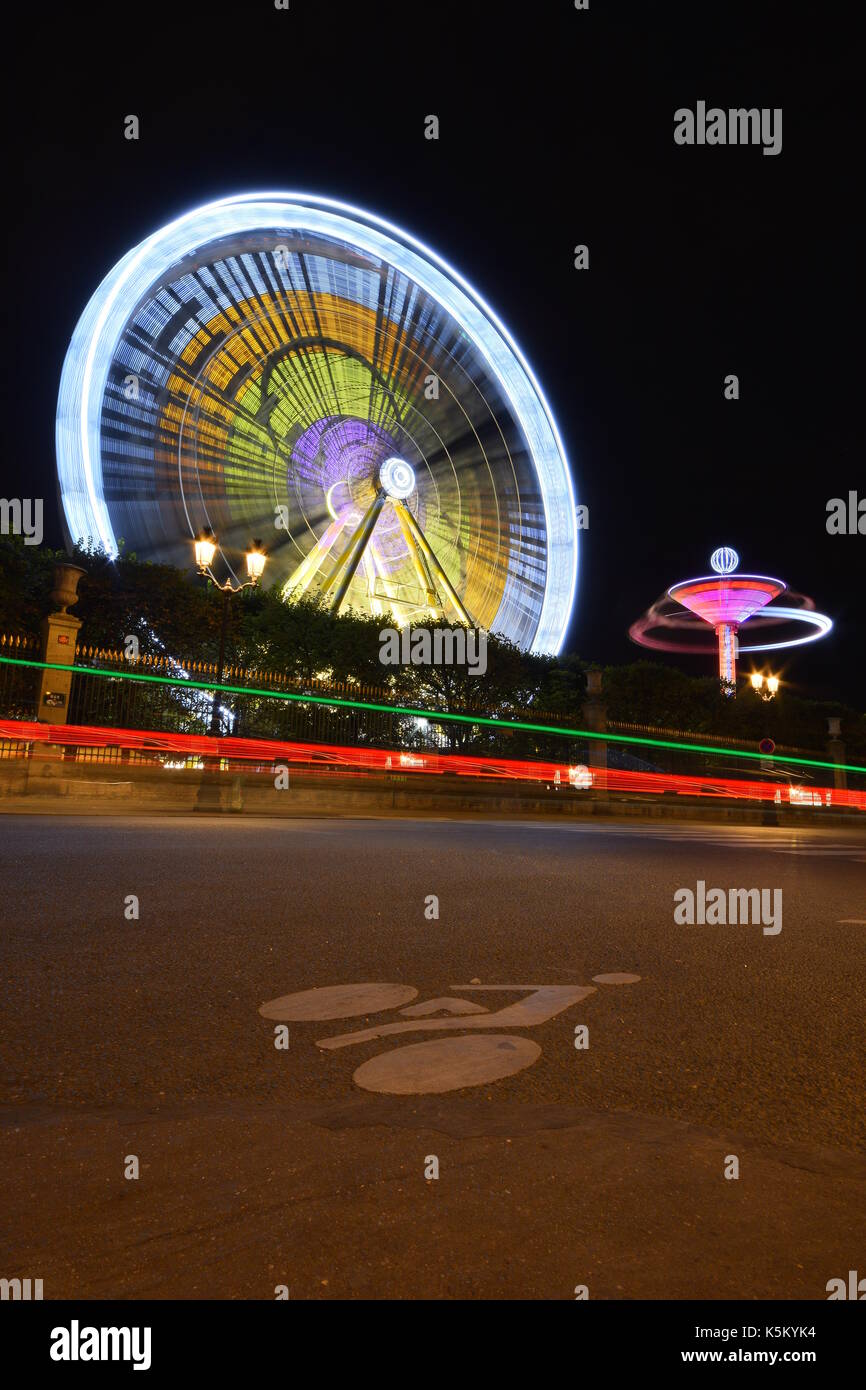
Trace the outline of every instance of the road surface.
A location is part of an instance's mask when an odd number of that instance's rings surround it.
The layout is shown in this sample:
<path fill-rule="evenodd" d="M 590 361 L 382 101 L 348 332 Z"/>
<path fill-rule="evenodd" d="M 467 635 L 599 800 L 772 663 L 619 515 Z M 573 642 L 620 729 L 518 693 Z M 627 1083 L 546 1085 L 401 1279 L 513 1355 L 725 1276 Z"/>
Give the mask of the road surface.
<path fill-rule="evenodd" d="M 866 836 L 859 832 L 665 823 L 355 819 L 4 817 L 0 821 L 4 1041 L 0 1190 L 6 1225 L 0 1276 L 43 1278 L 45 1297 L 270 1298 L 284 1285 L 292 1298 L 571 1298 L 584 1287 L 590 1298 L 825 1298 L 827 1281 L 862 1267 L 866 1230 L 864 966 L 866 962 Z M 764 923 L 687 925 L 675 921 L 675 893 L 710 888 L 781 890 L 781 931 L 765 931 Z"/>

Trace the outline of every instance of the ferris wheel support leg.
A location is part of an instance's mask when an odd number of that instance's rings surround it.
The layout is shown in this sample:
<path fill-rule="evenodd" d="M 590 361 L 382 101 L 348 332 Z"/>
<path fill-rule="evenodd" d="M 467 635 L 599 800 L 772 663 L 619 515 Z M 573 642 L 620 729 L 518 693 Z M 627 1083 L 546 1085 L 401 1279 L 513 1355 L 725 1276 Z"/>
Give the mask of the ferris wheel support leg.
<path fill-rule="evenodd" d="M 363 554 L 362 561 L 367 580 L 372 612 L 374 616 L 382 616 L 383 606 L 375 593 L 375 586 L 379 571 L 377 557 L 372 542 Z"/>
<path fill-rule="evenodd" d="M 423 554 L 418 545 L 411 529 L 401 509 L 395 508 L 399 524 L 421 587 L 426 596 L 429 608 L 441 607 L 435 585 Z"/>
<path fill-rule="evenodd" d="M 438 580 L 443 590 L 457 613 L 461 623 L 469 627 L 475 627 L 474 622 L 453 587 L 415 517 L 402 502 L 391 499 L 398 516 L 404 518 L 418 544 L 434 578 Z"/>
<path fill-rule="evenodd" d="M 306 591 L 328 552 L 348 522 L 342 518 L 332 522 L 307 556 L 303 559 L 283 586 L 282 597 L 287 598 L 294 593 L 298 594 Z"/>
<path fill-rule="evenodd" d="M 326 593 L 335 582 L 347 563 L 353 558 L 358 543 L 371 510 L 376 507 L 377 495 L 367 512 L 360 518 L 351 534 L 343 551 L 335 564 L 323 581 L 321 592 Z"/>
<path fill-rule="evenodd" d="M 326 579 L 322 587 L 322 594 L 328 592 L 332 585 L 337 581 L 336 589 L 331 604 L 331 612 L 338 613 L 374 529 L 380 513 L 388 497 L 384 490 L 380 490 L 376 495 L 338 563 Z"/>

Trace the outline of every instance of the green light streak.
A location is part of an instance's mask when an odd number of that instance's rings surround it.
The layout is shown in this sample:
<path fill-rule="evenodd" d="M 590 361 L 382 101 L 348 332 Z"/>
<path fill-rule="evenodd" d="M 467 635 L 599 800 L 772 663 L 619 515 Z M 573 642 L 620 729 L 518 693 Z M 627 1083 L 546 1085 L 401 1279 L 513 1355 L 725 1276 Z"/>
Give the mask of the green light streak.
<path fill-rule="evenodd" d="M 52 663 L 0 656 L 0 663 L 18 666 L 172 686 L 182 690 L 196 689 L 223 693 L 388 713 L 439 722 L 451 722 L 541 733 L 567 738 L 577 738 L 729 756 L 759 761 L 769 756 L 761 753 L 637 736 L 619 735 L 515 721 L 359 701 L 247 687 L 241 687 L 130 672 Z M 773 753 L 773 761 L 799 765 L 866 774 L 866 767 Z"/>

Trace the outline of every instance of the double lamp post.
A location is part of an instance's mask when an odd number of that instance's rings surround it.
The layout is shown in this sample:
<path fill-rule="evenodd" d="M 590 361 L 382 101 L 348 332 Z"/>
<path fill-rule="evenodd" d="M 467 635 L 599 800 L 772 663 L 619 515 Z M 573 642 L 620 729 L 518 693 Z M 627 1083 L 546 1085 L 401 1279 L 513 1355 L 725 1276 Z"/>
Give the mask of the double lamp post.
<path fill-rule="evenodd" d="M 228 625 L 229 601 L 232 596 L 247 588 L 256 587 L 263 573 L 267 557 L 262 549 L 260 540 L 255 540 L 245 555 L 248 577 L 244 583 L 233 583 L 229 577 L 222 584 L 217 580 L 211 568 L 219 543 L 212 529 L 209 525 L 199 533 L 194 542 L 195 559 L 198 572 L 207 578 L 223 595 L 216 679 L 215 683 L 217 687 L 222 685 L 224 675 L 226 642 Z M 220 731 L 220 693 L 218 689 L 214 691 L 210 723 L 210 736 L 218 736 Z"/>

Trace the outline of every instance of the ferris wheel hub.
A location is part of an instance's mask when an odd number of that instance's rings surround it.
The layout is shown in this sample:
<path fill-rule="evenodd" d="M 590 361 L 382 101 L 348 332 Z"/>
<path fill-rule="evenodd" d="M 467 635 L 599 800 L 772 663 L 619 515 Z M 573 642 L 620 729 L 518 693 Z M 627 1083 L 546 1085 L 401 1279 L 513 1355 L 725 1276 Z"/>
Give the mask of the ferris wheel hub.
<path fill-rule="evenodd" d="M 389 497 L 400 500 L 408 498 L 415 489 L 416 485 L 415 473 L 411 465 L 400 457 L 390 457 L 384 461 L 379 470 L 379 484 Z"/>

